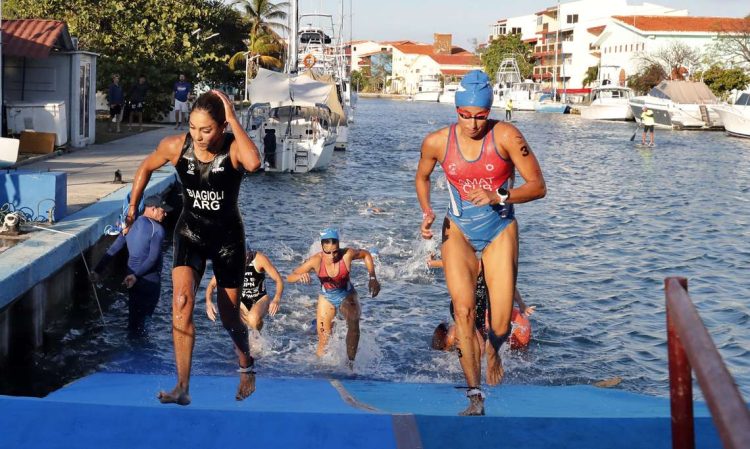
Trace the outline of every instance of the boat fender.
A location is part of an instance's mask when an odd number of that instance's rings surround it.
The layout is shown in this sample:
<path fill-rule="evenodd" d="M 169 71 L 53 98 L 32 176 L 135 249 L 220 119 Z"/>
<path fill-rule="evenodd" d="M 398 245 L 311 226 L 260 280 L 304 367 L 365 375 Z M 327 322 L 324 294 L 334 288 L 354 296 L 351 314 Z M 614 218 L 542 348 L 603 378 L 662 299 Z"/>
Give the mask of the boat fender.
<path fill-rule="evenodd" d="M 309 69 L 310 68 L 311 68 L 315 65 L 317 61 L 314 55 L 310 54 L 308 54 L 304 57 L 303 62 L 304 66 Z"/>

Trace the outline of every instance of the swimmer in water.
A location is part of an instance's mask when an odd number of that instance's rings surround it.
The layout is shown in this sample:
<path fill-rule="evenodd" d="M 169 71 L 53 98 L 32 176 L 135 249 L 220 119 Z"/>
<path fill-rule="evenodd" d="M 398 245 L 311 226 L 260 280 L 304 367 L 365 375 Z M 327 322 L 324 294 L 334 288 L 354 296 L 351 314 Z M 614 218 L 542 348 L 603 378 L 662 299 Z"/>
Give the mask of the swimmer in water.
<path fill-rule="evenodd" d="M 258 150 L 245 131 L 236 115 L 232 102 L 221 92 L 213 90 L 200 96 L 194 104 L 189 117 L 189 133 L 164 137 L 154 151 L 142 162 L 135 175 L 126 225 L 130 226 L 135 218 L 135 211 L 152 173 L 168 163 L 173 165 L 179 177 L 183 195 L 183 207 L 174 230 L 172 282 L 173 286 L 172 329 L 177 372 L 177 384 L 170 392 L 160 391 L 157 397 L 161 402 L 187 405 L 191 402 L 189 387 L 195 332 L 193 317 L 195 294 L 205 269 L 207 260 L 211 259 L 218 289 L 217 301 L 222 323 L 232 339 L 238 359 L 240 381 L 235 397 L 238 401 L 245 399 L 255 391 L 254 359 L 250 354 L 247 327 L 241 322 L 239 300 L 245 262 L 245 232 L 238 204 L 240 186 L 245 171 L 251 172 L 257 170 L 261 164 Z M 226 132 L 227 125 L 231 126 L 233 133 Z"/>
<path fill-rule="evenodd" d="M 352 370 L 357 351 L 360 335 L 360 322 L 361 308 L 357 293 L 350 281 L 351 262 L 359 259 L 363 260 L 369 274 L 368 288 L 372 298 L 376 297 L 380 290 L 380 284 L 377 279 L 373 259 L 370 253 L 366 250 L 350 248 L 340 248 L 338 230 L 328 227 L 320 233 L 322 251 L 309 258 L 287 277 L 287 282 L 311 283 L 310 272 L 314 271 L 318 275 L 321 285 L 321 291 L 318 297 L 316 325 L 319 339 L 316 353 L 319 358 L 323 355 L 332 331 L 333 320 L 337 312 L 341 313 L 347 323 L 346 347 L 349 365 Z"/>
<path fill-rule="evenodd" d="M 480 266 L 475 295 L 476 301 L 475 322 L 476 336 L 480 351 L 480 357 L 484 355 L 488 332 L 488 321 L 489 314 L 487 296 L 487 289 L 481 264 L 481 260 L 477 260 Z M 434 329 L 431 345 L 432 349 L 450 351 L 455 349 L 455 325 L 442 322 Z M 513 321 L 529 325 L 526 319 L 535 312 L 535 306 L 526 306 L 517 288 L 514 294 L 514 302 L 519 308 L 513 310 L 525 318 L 522 319 L 517 318 Z M 522 335 L 520 331 L 530 334 L 530 325 L 527 329 L 517 329 L 519 332 L 514 332 L 509 340 L 513 349 L 518 349 L 527 345 L 529 335 Z M 430 254 L 427 263 L 429 268 L 443 268 L 442 260 L 434 258 L 434 254 Z M 452 302 L 449 307 L 451 318 L 456 319 Z M 515 338 L 518 333 L 519 338 Z"/>
<path fill-rule="evenodd" d="M 263 320 L 266 315 L 274 316 L 279 309 L 280 303 L 284 288 L 283 279 L 269 259 L 262 252 L 249 249 L 246 254 L 245 265 L 240 301 L 240 315 L 243 322 L 251 329 L 261 331 L 264 324 Z M 216 288 L 216 278 L 214 275 L 206 288 L 206 310 L 209 320 L 215 321 L 218 311 L 212 300 L 213 293 Z M 274 280 L 276 287 L 273 300 L 269 299 L 265 284 L 266 274 Z"/>

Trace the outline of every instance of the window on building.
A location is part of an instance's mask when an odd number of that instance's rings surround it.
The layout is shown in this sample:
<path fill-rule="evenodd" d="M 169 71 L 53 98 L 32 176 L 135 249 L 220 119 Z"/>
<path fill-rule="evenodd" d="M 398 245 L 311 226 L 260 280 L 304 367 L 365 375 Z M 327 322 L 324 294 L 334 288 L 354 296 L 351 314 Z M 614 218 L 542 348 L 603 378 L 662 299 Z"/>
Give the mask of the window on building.
<path fill-rule="evenodd" d="M 574 14 L 570 15 L 567 15 L 567 20 L 565 21 L 569 24 L 579 23 L 578 22 L 578 18 L 579 18 L 578 14 Z"/>
<path fill-rule="evenodd" d="M 515 27 L 511 28 L 511 34 L 522 34 L 522 30 L 521 27 Z"/>
<path fill-rule="evenodd" d="M 501 25 L 496 28 L 496 34 L 501 35 L 505 35 L 506 33 L 506 27 L 505 25 Z"/>
<path fill-rule="evenodd" d="M 539 26 L 543 24 L 543 18 L 542 16 L 538 16 L 537 19 L 537 25 Z"/>
<path fill-rule="evenodd" d="M 351 50 L 356 51 L 357 49 L 357 47 L 355 46 L 351 48 L 353 49 Z"/>

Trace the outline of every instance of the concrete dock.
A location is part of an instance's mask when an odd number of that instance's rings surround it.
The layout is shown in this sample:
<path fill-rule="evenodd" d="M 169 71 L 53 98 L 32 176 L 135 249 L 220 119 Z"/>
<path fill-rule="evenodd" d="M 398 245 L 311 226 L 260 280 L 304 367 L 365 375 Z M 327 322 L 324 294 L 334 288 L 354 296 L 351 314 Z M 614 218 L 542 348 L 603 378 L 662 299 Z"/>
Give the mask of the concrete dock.
<path fill-rule="evenodd" d="M 46 172 L 63 172 L 67 174 L 67 216 L 52 225 L 38 223 L 24 228 L 29 231 L 22 240 L 0 254 L 0 366 L 4 365 L 16 346 L 20 350 L 39 347 L 42 343 L 45 325 L 52 318 L 49 314 L 66 305 L 77 285 L 86 279 L 85 267 L 81 267 L 82 256 L 102 240 L 106 226 L 115 224 L 121 212 L 123 202 L 130 190 L 130 183 L 140 163 L 146 155 L 153 151 L 163 137 L 175 132 L 172 128 L 164 127 L 100 145 L 94 145 L 37 162 L 26 164 L 21 168 L 25 171 Z M 166 166 L 154 174 L 146 190 L 147 194 L 164 192 L 177 180 L 172 166 Z M 123 184 L 113 183 L 115 169 L 121 171 Z"/>

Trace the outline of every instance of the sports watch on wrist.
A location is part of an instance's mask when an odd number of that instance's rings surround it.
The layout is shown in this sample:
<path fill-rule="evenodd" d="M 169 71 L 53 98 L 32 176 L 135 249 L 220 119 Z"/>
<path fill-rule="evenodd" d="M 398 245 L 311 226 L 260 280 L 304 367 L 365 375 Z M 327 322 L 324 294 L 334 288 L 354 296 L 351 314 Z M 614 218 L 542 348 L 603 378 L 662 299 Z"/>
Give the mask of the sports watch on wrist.
<path fill-rule="evenodd" d="M 510 196 L 509 191 L 502 187 L 499 187 L 496 192 L 499 197 L 500 201 L 499 202 L 500 205 L 505 205 L 505 203 L 509 197 Z"/>

